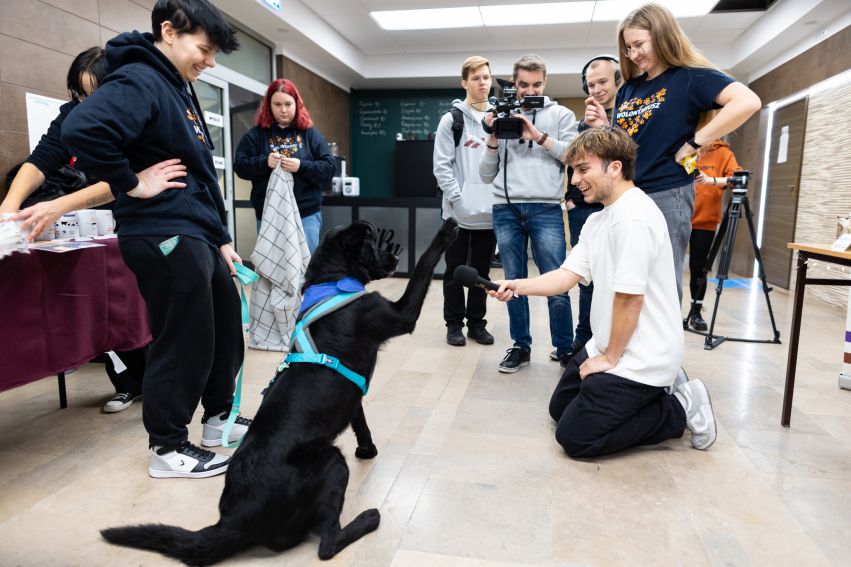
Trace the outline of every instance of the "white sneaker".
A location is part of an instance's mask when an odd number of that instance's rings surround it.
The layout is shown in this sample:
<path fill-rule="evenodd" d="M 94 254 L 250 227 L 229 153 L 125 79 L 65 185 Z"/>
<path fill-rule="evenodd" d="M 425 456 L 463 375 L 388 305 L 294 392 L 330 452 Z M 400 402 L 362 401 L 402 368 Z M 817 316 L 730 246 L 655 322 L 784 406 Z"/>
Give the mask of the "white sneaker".
<path fill-rule="evenodd" d="M 702 380 L 696 379 L 682 384 L 674 394 L 680 402 L 686 413 L 686 424 L 691 433 L 691 441 L 694 448 L 701 450 L 706 450 L 715 442 L 717 434 L 716 423 L 708 392 Z"/>
<path fill-rule="evenodd" d="M 219 416 L 214 416 L 202 421 L 203 425 L 201 445 L 205 447 L 214 447 L 222 445 L 222 435 L 224 430 L 224 426 L 229 416 L 229 413 L 224 413 Z M 228 444 L 235 443 L 244 436 L 253 420 L 237 415 L 236 420 L 231 429 L 228 439 Z"/>
<path fill-rule="evenodd" d="M 673 384 L 665 388 L 667 393 L 670 395 L 674 394 L 682 384 L 684 384 L 690 380 L 682 367 L 678 371 L 677 375 L 674 380 Z"/>
<path fill-rule="evenodd" d="M 121 392 L 115 394 L 110 400 L 106 402 L 102 409 L 103 412 L 108 413 L 115 413 L 120 412 L 128 408 L 132 404 L 134 400 L 142 396 L 142 393 L 134 394 L 126 392 Z"/>
<path fill-rule="evenodd" d="M 151 462 L 149 469 L 149 475 L 154 478 L 204 478 L 214 476 L 226 472 L 229 463 L 230 457 L 202 449 L 194 445 L 187 440 L 176 447 L 153 447 Z"/>

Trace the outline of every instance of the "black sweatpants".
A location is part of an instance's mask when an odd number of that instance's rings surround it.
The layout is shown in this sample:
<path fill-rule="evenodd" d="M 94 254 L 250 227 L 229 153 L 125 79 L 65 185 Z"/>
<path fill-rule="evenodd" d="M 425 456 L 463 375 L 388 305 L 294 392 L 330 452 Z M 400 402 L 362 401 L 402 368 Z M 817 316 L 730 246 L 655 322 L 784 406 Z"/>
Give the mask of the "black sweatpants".
<path fill-rule="evenodd" d="M 594 373 L 581 380 L 579 374 L 581 363 L 588 359 L 588 352 L 584 349 L 570 360 L 551 398 L 549 409 L 550 415 L 557 421 L 556 440 L 571 458 L 589 458 L 613 453 L 633 446 L 657 444 L 668 439 L 681 437 L 686 426 L 684 409 L 675 397 L 666 393 L 665 388 L 649 386 L 608 373 Z"/>
<path fill-rule="evenodd" d="M 444 319 L 447 325 L 463 325 L 466 317 L 468 328 L 484 327 L 486 323 L 485 317 L 487 295 L 483 289 L 473 286 L 467 290 L 467 298 L 465 307 L 465 287 L 453 280 L 454 270 L 460 265 L 468 265 L 474 268 L 482 278 L 489 278 L 490 262 L 495 250 L 496 240 L 493 229 L 473 230 L 460 228 L 458 237 L 445 252 L 445 260 L 446 268 L 443 282 L 444 304 Z"/>
<path fill-rule="evenodd" d="M 716 232 L 712 231 L 692 228 L 689 244 L 690 292 L 692 301 L 702 301 L 705 295 L 707 284 L 707 280 L 703 275 L 703 271 L 706 267 L 707 259 L 715 233 Z"/>
<path fill-rule="evenodd" d="M 146 361 L 147 346 L 128 351 L 117 351 L 115 353 L 126 367 L 124 371 L 120 372 L 116 372 L 115 366 L 108 354 L 104 353 L 99 355 L 92 360 L 92 362 L 104 363 L 106 367 L 106 372 L 117 393 L 141 394 Z"/>
<path fill-rule="evenodd" d="M 178 245 L 166 256 L 157 246 L 165 237 L 119 237 L 119 245 L 123 259 L 136 276 L 140 291 L 146 303 L 153 340 L 149 348 L 143 384 L 143 421 L 149 436 L 151 446 L 179 444 L 188 438 L 187 427 L 199 402 L 203 404 L 205 416 L 219 415 L 230 410 L 233 400 L 234 381 L 244 355 L 240 300 L 227 266 L 218 249 L 198 239 L 182 236 Z"/>

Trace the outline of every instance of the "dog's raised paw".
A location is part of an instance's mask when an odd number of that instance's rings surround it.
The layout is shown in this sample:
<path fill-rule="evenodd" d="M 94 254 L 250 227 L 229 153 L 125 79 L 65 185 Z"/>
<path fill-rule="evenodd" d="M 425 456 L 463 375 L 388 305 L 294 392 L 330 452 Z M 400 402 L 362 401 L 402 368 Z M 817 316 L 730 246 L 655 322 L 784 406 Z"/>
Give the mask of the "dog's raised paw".
<path fill-rule="evenodd" d="M 459 231 L 458 222 L 453 218 L 451 217 L 445 220 L 437 236 L 443 245 L 448 247 L 453 242 L 457 239 Z"/>
<path fill-rule="evenodd" d="M 372 444 L 368 446 L 358 446 L 355 452 L 355 456 L 360 459 L 371 459 L 377 456 L 377 450 L 376 445 Z"/>

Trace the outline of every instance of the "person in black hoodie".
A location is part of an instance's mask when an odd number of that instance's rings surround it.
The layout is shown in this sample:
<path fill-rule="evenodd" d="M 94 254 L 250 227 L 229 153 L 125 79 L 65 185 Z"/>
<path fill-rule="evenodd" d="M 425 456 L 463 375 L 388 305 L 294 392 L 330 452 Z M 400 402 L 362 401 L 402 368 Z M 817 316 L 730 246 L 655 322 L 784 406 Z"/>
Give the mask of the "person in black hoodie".
<path fill-rule="evenodd" d="M 120 34 L 107 43 L 106 56 L 111 69 L 101 86 L 66 118 L 61 139 L 77 157 L 81 168 L 107 183 L 117 199 L 114 212 L 122 257 L 135 275 L 148 309 L 152 335 L 143 387 L 144 395 L 143 418 L 152 450 L 149 474 L 153 477 L 207 477 L 226 472 L 229 458 L 194 446 L 188 439 L 187 427 L 200 400 L 204 407 L 202 445 L 220 446 L 223 426 L 233 403 L 234 379 L 244 356 L 239 297 L 230 276 L 235 273 L 233 263 L 241 261 L 231 245 L 225 208 L 212 159 L 210 138 L 191 84 L 207 68 L 214 67 L 217 51 L 229 52 L 237 48 L 233 29 L 208 0 L 158 0 L 152 12 L 153 34 L 134 32 Z M 244 434 L 250 421 L 240 416 L 229 438 L 235 440 Z M 180 158 L 181 165 L 169 165 L 134 174 L 168 158 Z M 179 181 L 174 180 L 179 167 L 185 167 Z"/>
<path fill-rule="evenodd" d="M 324 136 L 315 128 L 296 86 L 288 79 L 275 79 L 269 86 L 255 116 L 255 126 L 244 135 L 237 147 L 233 165 L 235 173 L 242 178 L 252 182 L 250 197 L 257 218 L 259 231 L 268 183 L 273 169 L 279 165 L 293 175 L 295 195 L 309 250 L 312 254 L 318 244 L 321 225 L 322 186 L 332 179 L 335 169 L 335 162 Z"/>

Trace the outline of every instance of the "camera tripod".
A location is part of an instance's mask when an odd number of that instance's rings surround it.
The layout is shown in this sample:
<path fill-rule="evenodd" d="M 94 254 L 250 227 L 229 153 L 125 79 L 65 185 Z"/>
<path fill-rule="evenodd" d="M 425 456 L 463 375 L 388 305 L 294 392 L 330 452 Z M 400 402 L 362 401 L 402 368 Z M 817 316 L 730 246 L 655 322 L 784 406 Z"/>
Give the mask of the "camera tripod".
<path fill-rule="evenodd" d="M 718 282 L 716 290 L 716 299 L 708 332 L 697 331 L 690 328 L 684 323 L 686 330 L 705 336 L 704 349 L 711 350 L 726 340 L 732 341 L 780 344 L 780 335 L 777 329 L 770 301 L 769 292 L 773 289 L 768 286 L 759 249 L 756 242 L 756 237 L 751 210 L 745 189 L 734 188 L 723 220 L 718 231 L 713 239 L 702 276 L 705 285 L 708 273 L 720 249 L 721 254 L 716 275 Z M 773 338 L 765 340 L 729 337 L 714 335 L 714 329 L 718 308 L 725 281 L 728 277 L 728 272 L 739 221 L 742 217 L 743 212 L 749 228 L 750 238 L 758 268 L 758 273 L 767 305 L 773 331 Z"/>

